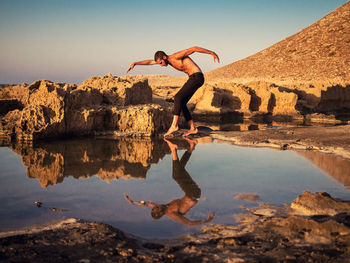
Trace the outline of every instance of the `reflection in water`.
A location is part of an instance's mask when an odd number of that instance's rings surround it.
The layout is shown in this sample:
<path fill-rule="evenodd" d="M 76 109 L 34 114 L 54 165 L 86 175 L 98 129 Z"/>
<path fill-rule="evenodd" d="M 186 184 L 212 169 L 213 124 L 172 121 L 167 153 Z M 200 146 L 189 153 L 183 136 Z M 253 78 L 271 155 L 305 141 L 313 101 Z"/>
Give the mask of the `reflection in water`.
<path fill-rule="evenodd" d="M 132 178 L 145 179 L 151 164 L 159 162 L 169 151 L 165 143 L 155 143 L 151 140 L 119 139 L 121 140 L 72 140 L 61 142 L 51 142 L 41 143 L 34 145 L 27 145 L 19 144 L 11 147 L 14 152 L 21 155 L 23 163 L 27 168 L 27 176 L 30 178 L 36 178 L 40 183 L 43 188 L 52 185 L 63 182 L 64 178 L 71 176 L 75 178 L 88 178 L 94 175 L 105 181 L 117 180 L 121 178 L 127 179 Z"/>
<path fill-rule="evenodd" d="M 297 153 L 301 155 L 305 158 L 309 160 L 321 169 L 327 174 L 342 184 L 350 190 L 350 162 L 341 158 L 333 156 L 334 155 L 325 154 L 315 151 L 297 151 Z"/>
<path fill-rule="evenodd" d="M 167 143 L 171 151 L 173 160 L 172 165 L 172 177 L 178 184 L 185 194 L 182 198 L 175 199 L 167 204 L 157 204 L 150 201 L 133 201 L 129 196 L 125 194 L 125 198 L 130 204 L 146 207 L 151 207 L 152 209 L 151 214 L 154 219 L 160 219 L 164 215 L 165 215 L 174 220 L 183 224 L 192 226 L 210 222 L 214 216 L 214 212 L 208 215 L 207 219 L 201 220 L 191 220 L 184 216 L 192 207 L 196 205 L 201 195 L 201 190 L 188 173 L 185 168 L 186 165 L 189 160 L 197 142 L 196 141 L 185 138 L 189 144 L 189 149 L 185 152 L 180 161 L 177 153 L 178 145 L 177 145 L 166 139 L 164 139 Z"/>
<path fill-rule="evenodd" d="M 306 189 L 312 192 L 323 191 L 344 199 L 349 199 L 350 191 L 330 178 L 304 158 L 292 151 L 281 152 L 265 148 L 250 148 L 214 143 L 209 138 L 197 138 L 198 142 L 174 138 L 171 143 L 160 140 L 124 138 L 119 140 L 97 139 L 63 140 L 59 141 L 12 145 L 7 148 L 0 148 L 0 229 L 13 229 L 70 217 L 107 223 L 136 235 L 147 237 L 168 237 L 198 231 L 201 225 L 190 227 L 186 225 L 199 223 L 190 219 L 201 219 L 218 224 L 232 224 L 232 215 L 240 212 L 241 205 L 250 206 L 249 201 L 259 201 L 279 206 L 290 202 Z M 311 159 L 325 171 L 344 184 L 348 185 L 350 165 L 347 161 L 310 151 L 303 153 L 306 158 Z M 147 208 L 142 209 L 125 201 L 124 192 L 137 200 L 152 200 L 147 207 L 144 202 L 134 202 Z M 159 215 L 165 214 L 159 220 L 155 220 L 149 215 L 154 206 Z M 36 200 L 42 202 L 42 208 L 36 208 L 33 204 Z M 145 179 L 147 174 L 147 180 L 118 180 L 122 178 Z M 101 180 L 111 181 L 111 184 L 102 183 Z M 209 213 L 215 209 L 215 217 Z M 172 178 L 169 169 L 172 165 Z M 241 193 L 252 193 L 249 196 Z M 28 177 L 36 179 L 28 181 Z M 47 187 L 59 183 L 54 187 Z M 195 147 L 195 153 L 191 154 Z M 13 154 L 11 150 L 20 156 Z"/>

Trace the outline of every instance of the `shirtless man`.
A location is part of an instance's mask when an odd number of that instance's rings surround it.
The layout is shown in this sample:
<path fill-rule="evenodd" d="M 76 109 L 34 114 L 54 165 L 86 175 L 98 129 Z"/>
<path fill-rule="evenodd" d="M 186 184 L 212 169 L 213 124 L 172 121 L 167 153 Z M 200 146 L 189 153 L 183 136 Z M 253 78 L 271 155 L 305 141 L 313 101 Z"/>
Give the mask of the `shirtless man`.
<path fill-rule="evenodd" d="M 176 69 L 185 73 L 190 77 L 187 81 L 175 96 L 174 99 L 173 120 L 171 126 L 164 136 L 168 136 L 179 129 L 178 125 L 178 121 L 180 113 L 182 112 L 190 128 L 188 132 L 183 135 L 186 136 L 198 133 L 198 130 L 193 122 L 192 117 L 186 105 L 198 88 L 202 86 L 204 82 L 204 78 L 203 74 L 201 70 L 196 64 L 189 56 L 190 55 L 195 52 L 203 53 L 212 55 L 215 61 L 219 62 L 219 58 L 215 52 L 203 48 L 195 47 L 190 48 L 180 51 L 168 56 L 164 51 L 158 51 L 155 53 L 154 60 L 146 60 L 132 63 L 127 72 L 134 68 L 135 65 L 151 65 L 158 64 L 162 66 L 168 66 L 169 64 Z"/>

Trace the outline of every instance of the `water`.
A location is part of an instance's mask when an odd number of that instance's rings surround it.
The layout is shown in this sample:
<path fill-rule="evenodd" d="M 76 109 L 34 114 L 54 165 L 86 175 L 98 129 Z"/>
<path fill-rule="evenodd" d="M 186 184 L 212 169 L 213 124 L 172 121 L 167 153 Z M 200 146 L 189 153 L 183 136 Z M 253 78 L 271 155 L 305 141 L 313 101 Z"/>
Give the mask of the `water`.
<path fill-rule="evenodd" d="M 264 148 L 249 148 L 202 140 L 196 146 L 190 155 L 188 151 L 190 143 L 184 140 L 172 140 L 179 148 L 173 152 L 180 158 L 184 155 L 189 158 L 184 171 L 180 164 L 173 161 L 169 145 L 165 141 L 131 140 L 84 139 L 50 142 L 31 145 L 18 145 L 0 148 L 0 230 L 15 229 L 60 219 L 72 217 L 107 223 L 133 234 L 146 237 L 171 237 L 198 231 L 201 226 L 190 226 L 186 224 L 207 218 L 210 213 L 216 211 L 211 223 L 235 225 L 234 215 L 242 212 L 240 206 L 254 207 L 257 203 L 234 199 L 239 193 L 253 193 L 259 196 L 259 201 L 281 206 L 292 201 L 305 190 L 314 191 L 325 191 L 339 198 L 350 199 L 350 163 L 339 158 L 311 151 L 280 151 Z M 159 220 L 151 217 L 151 207 L 130 204 L 125 198 L 125 194 L 135 201 L 150 201 L 155 204 L 163 204 L 182 213 L 173 213 L 173 219 L 164 214 Z M 34 205 L 35 200 L 42 202 L 41 208 Z M 173 166 L 177 169 L 173 177 Z"/>

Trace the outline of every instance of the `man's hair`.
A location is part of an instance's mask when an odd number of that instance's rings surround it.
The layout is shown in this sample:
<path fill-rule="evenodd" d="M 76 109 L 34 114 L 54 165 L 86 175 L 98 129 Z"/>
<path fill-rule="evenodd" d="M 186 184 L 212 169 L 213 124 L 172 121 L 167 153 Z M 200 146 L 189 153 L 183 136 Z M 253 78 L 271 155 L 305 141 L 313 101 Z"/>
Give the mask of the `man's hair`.
<path fill-rule="evenodd" d="M 166 206 L 167 205 L 161 205 L 159 210 L 157 210 L 153 208 L 152 207 L 151 215 L 153 219 L 159 219 L 165 214 Z"/>
<path fill-rule="evenodd" d="M 166 56 L 167 58 L 167 54 L 163 51 L 157 51 L 154 56 L 154 57 L 155 62 L 157 59 L 163 59 L 163 56 Z"/>

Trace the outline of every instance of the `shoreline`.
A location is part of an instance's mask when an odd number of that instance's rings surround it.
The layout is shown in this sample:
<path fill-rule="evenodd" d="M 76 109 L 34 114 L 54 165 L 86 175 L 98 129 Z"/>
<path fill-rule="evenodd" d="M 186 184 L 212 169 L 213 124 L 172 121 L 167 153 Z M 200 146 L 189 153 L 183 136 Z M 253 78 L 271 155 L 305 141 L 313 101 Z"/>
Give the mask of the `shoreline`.
<path fill-rule="evenodd" d="M 5 262 L 9 261 L 44 262 L 156 262 L 308 262 L 348 262 L 350 254 L 350 201 L 345 202 L 332 197 L 326 193 L 310 193 L 306 191 L 292 202 L 284 207 L 277 207 L 263 203 L 253 208 L 242 207 L 246 212 L 234 216 L 240 224 L 234 226 L 210 224 L 203 226 L 201 232 L 167 239 L 154 239 L 138 237 L 106 224 L 70 218 L 53 223 L 17 231 L 12 231 L 12 235 L 0 235 L 0 260 Z"/>
<path fill-rule="evenodd" d="M 299 150 L 316 151 L 336 156 L 350 161 L 350 125 L 340 125 L 342 126 L 310 127 L 283 127 L 272 129 L 249 131 L 240 132 L 238 131 L 214 131 L 209 135 L 214 139 L 240 146 L 259 147 L 265 147 L 283 150 Z"/>
<path fill-rule="evenodd" d="M 178 262 L 182 261 L 201 262 L 269 262 L 280 261 L 291 262 L 320 261 L 345 262 L 350 255 L 350 207 L 349 202 L 343 203 L 335 199 L 328 200 L 328 194 L 309 194 L 305 192 L 292 203 L 283 208 L 261 203 L 254 208 L 249 209 L 242 207 L 243 213 L 235 216 L 239 225 L 204 225 L 199 233 L 182 235 L 178 237 L 161 239 L 150 239 L 139 237 L 126 233 L 119 229 L 99 222 L 90 222 L 78 219 L 70 218 L 45 224 L 0 233 L 0 261 L 13 260 L 31 262 L 46 262 L 50 254 L 51 261 L 60 262 L 68 261 L 79 262 L 111 261 L 126 262 Z M 316 151 L 340 157 L 350 161 L 350 125 L 325 127 L 279 127 L 271 129 L 247 131 L 215 131 L 208 129 L 200 129 L 199 134 L 195 136 L 202 143 L 214 140 L 239 146 L 258 147 L 265 147 L 282 150 L 304 150 L 309 152 Z M 319 216 L 319 207 L 322 202 L 328 203 Z M 341 210 L 329 214 L 329 209 L 336 207 Z M 296 214 L 291 210 L 294 202 L 294 207 L 302 211 Z M 304 196 L 308 197 L 301 204 L 296 201 Z M 315 211 L 312 215 L 309 211 L 311 206 Z"/>

